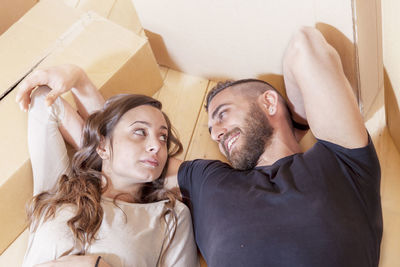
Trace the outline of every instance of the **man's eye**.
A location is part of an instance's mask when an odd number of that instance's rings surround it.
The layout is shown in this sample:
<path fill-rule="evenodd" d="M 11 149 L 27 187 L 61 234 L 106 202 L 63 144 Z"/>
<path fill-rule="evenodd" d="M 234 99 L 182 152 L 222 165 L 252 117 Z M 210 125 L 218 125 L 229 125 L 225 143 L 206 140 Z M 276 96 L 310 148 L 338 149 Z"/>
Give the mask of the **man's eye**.
<path fill-rule="evenodd" d="M 220 111 L 218 118 L 219 116 L 220 121 L 221 120 L 225 117 L 226 111 L 222 111 L 221 113 Z"/>
<path fill-rule="evenodd" d="M 144 129 L 136 129 L 134 132 L 134 134 L 142 136 L 146 136 L 144 135 L 146 134 Z"/>

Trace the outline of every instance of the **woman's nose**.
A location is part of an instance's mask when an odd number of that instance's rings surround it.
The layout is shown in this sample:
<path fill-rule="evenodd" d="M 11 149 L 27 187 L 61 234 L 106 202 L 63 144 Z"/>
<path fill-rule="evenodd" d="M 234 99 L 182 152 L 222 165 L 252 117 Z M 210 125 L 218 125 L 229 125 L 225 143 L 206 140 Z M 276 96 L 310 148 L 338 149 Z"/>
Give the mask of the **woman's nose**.
<path fill-rule="evenodd" d="M 157 153 L 160 149 L 161 145 L 160 146 L 160 142 L 157 138 L 153 137 L 149 137 L 148 141 L 146 145 L 146 151 L 149 152 Z"/>

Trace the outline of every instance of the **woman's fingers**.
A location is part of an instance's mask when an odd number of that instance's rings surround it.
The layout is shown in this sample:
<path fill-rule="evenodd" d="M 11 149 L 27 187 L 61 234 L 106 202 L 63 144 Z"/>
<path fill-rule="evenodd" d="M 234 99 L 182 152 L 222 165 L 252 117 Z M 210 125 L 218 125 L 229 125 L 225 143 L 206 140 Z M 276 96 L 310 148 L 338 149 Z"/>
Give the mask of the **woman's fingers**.
<path fill-rule="evenodd" d="M 35 70 L 30 74 L 23 80 L 20 83 L 17 87 L 16 102 L 19 103 L 21 109 L 25 111 L 29 108 L 29 105 L 31 101 L 31 92 L 38 86 L 43 85 L 47 85 L 48 83 L 48 76 L 46 71 L 44 70 Z"/>
<path fill-rule="evenodd" d="M 51 89 L 50 93 L 46 96 L 46 103 L 49 107 L 59 96 L 73 88 L 79 80 L 83 73 L 81 69 L 77 66 L 69 64 L 64 65 L 55 66 L 47 68 L 35 70 L 24 79 L 17 87 L 18 92 L 16 96 L 16 102 L 19 103 L 21 110 L 27 111 L 29 107 L 31 100 L 31 95 L 32 91 L 38 87 L 43 85 L 47 86 Z"/>
<path fill-rule="evenodd" d="M 56 93 L 58 92 L 53 90 L 51 91 L 50 91 L 46 97 L 45 102 L 47 106 L 51 106 L 60 94 Z"/>

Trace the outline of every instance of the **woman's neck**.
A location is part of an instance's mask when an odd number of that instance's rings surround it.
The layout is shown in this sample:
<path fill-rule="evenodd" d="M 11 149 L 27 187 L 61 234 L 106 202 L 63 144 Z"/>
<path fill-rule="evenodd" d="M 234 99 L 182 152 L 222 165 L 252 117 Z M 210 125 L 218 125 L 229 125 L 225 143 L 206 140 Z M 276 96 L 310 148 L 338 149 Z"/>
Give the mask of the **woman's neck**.
<path fill-rule="evenodd" d="M 106 197 L 114 199 L 115 198 L 119 200 L 131 203 L 137 202 L 138 199 L 140 199 L 141 190 L 142 184 L 140 184 L 130 185 L 129 187 L 119 188 L 115 187 L 110 178 L 109 180 L 108 178 L 106 191 L 102 194 L 105 198 Z M 107 182 L 105 177 L 103 177 L 103 178 L 103 183 Z"/>

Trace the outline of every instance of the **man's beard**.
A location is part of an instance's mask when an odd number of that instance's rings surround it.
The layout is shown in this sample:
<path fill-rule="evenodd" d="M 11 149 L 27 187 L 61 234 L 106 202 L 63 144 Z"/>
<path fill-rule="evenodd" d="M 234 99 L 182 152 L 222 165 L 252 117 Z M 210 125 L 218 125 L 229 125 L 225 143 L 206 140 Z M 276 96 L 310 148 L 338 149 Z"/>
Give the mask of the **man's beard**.
<path fill-rule="evenodd" d="M 236 128 L 230 131 L 226 136 L 227 137 L 238 131 L 240 132 L 240 137 L 243 138 L 242 142 L 242 146 L 231 153 L 228 152 L 224 146 L 225 151 L 228 160 L 235 169 L 246 170 L 254 168 L 257 164 L 260 157 L 264 152 L 266 147 L 272 139 L 273 129 L 266 116 L 257 105 L 252 105 L 245 119 L 245 123 L 243 129 Z M 226 138 L 223 139 L 225 142 Z"/>

